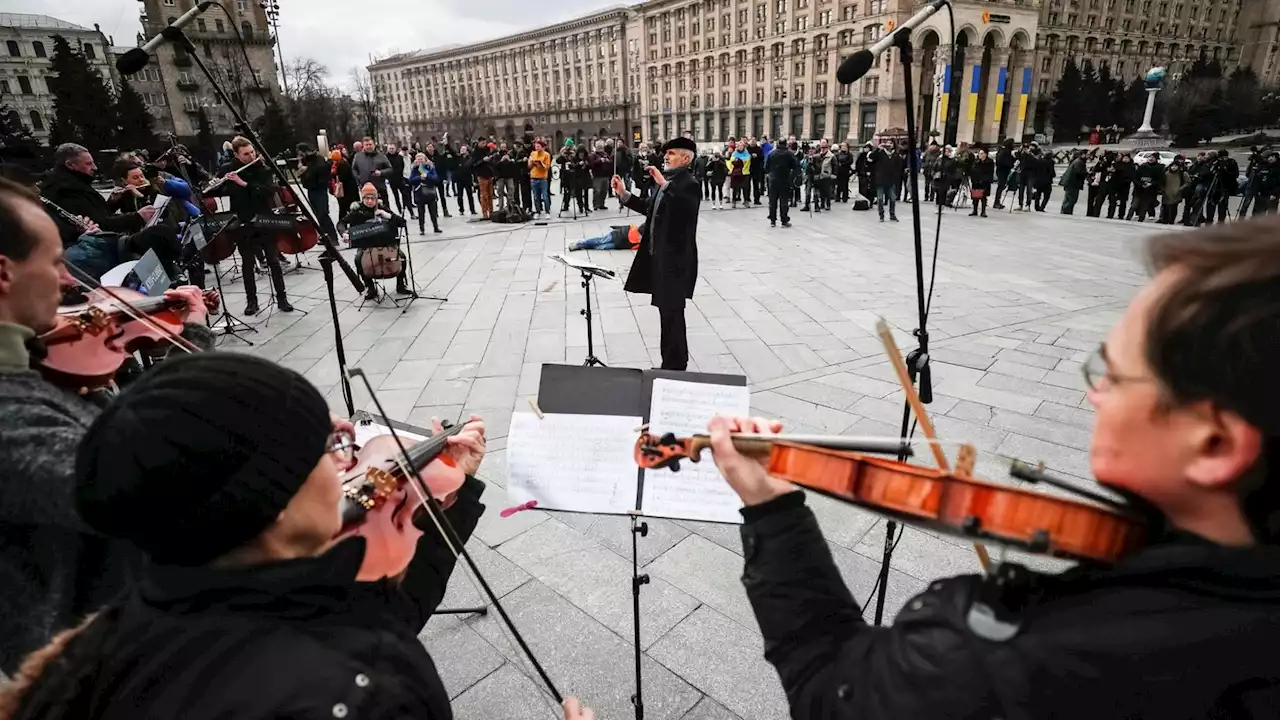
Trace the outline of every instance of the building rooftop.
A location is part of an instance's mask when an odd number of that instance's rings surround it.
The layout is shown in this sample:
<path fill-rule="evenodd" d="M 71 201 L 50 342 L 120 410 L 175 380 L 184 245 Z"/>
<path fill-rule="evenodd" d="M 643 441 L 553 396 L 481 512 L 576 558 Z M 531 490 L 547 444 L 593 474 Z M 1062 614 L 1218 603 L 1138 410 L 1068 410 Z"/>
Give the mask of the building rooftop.
<path fill-rule="evenodd" d="M 14 27 L 28 29 L 59 30 L 69 30 L 91 32 L 90 29 L 46 15 L 21 13 L 0 13 L 0 27 Z"/>
<path fill-rule="evenodd" d="M 636 0 L 632 2 L 617 4 L 559 21 L 472 43 L 460 43 L 413 51 L 397 53 L 381 58 L 377 58 L 368 66 L 370 69 L 416 59 L 443 57 L 458 51 L 474 51 L 507 43 L 523 41 L 533 36 L 549 32 L 583 21 L 614 14 L 642 4 L 644 0 Z"/>

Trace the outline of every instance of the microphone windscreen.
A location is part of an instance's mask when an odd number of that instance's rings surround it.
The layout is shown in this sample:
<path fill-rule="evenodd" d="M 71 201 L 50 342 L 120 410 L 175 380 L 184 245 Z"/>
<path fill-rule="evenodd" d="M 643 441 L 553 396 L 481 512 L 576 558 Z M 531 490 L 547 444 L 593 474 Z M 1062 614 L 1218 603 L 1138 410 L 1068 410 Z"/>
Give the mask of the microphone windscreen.
<path fill-rule="evenodd" d="M 858 80 L 868 72 L 875 58 L 869 50 L 863 49 L 851 55 L 843 61 L 837 70 L 836 77 L 841 84 L 850 84 Z"/>
<path fill-rule="evenodd" d="M 163 185 L 163 194 L 172 197 L 182 199 L 189 199 L 191 196 L 190 186 L 184 180 L 177 178 L 167 178 Z"/>
<path fill-rule="evenodd" d="M 119 57 L 116 63 L 117 70 L 123 75 L 132 75 L 142 70 L 147 64 L 150 58 L 149 54 L 143 49 L 139 47 L 131 49 L 123 55 Z"/>

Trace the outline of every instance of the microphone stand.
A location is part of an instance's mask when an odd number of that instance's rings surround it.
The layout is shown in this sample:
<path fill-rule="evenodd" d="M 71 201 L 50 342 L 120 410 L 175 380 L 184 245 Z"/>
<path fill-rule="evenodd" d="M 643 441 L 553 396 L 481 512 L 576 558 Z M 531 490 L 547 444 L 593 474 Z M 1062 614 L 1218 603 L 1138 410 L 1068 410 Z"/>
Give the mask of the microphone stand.
<path fill-rule="evenodd" d="M 918 342 L 918 347 L 907 355 L 906 363 L 912 383 L 919 381 L 919 393 L 922 403 L 932 402 L 931 374 L 929 364 L 926 297 L 921 222 L 921 202 L 913 202 L 911 206 L 914 243 L 918 318 L 918 326 L 913 333 Z M 912 72 L 913 50 L 910 27 L 903 27 L 895 32 L 893 46 L 899 49 L 904 78 L 909 175 L 912 197 L 919 198 L 919 160 L 917 156 L 918 145 Z M 882 625 L 891 561 L 898 532 L 898 523 L 890 519 L 886 525 L 886 534 L 879 577 L 874 620 L 876 625 Z M 903 416 L 900 437 L 906 438 L 910 430 L 912 410 L 909 403 L 904 400 Z M 905 454 L 899 454 L 899 462 L 907 459 Z"/>
<path fill-rule="evenodd" d="M 288 180 L 266 150 L 259 136 L 204 62 L 201 54 L 178 25 L 170 25 L 161 32 L 164 37 L 183 49 L 207 79 L 215 93 L 232 115 L 237 129 L 252 145 L 259 156 L 274 174 L 280 186 L 290 187 Z M 298 205 L 304 216 L 312 223 L 325 247 L 321 257 L 323 267 L 325 258 L 339 266 L 358 293 L 365 291 L 364 284 L 347 261 L 341 256 L 336 243 L 336 238 L 325 234 L 313 210 L 301 193 L 297 193 Z M 335 346 L 339 359 L 339 373 L 344 396 L 350 409 L 352 395 L 344 361 L 343 336 L 336 310 L 336 302 L 333 272 L 325 272 L 325 278 L 329 300 L 333 313 Z M 274 252 L 275 247 L 266 249 Z"/>

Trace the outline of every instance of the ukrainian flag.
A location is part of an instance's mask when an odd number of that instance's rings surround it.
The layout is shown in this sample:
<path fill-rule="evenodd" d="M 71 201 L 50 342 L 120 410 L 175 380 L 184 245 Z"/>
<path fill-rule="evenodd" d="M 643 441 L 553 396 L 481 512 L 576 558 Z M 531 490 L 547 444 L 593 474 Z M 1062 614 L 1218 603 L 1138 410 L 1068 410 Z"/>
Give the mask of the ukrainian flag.
<path fill-rule="evenodd" d="M 1030 89 L 1031 89 L 1031 68 L 1023 68 L 1021 95 L 1019 99 L 1019 113 L 1018 118 L 1019 122 L 1024 122 L 1026 114 Z"/>
<path fill-rule="evenodd" d="M 971 84 L 968 109 L 968 119 L 973 122 L 976 118 L 977 107 L 982 67 L 976 64 L 972 69 L 971 74 Z"/>
<path fill-rule="evenodd" d="M 939 117 L 941 123 L 944 129 L 948 121 L 947 109 L 951 90 L 951 83 L 952 79 L 951 74 L 952 70 L 950 64 L 945 66 L 945 71 L 939 103 Z"/>
<path fill-rule="evenodd" d="M 1003 107 L 1006 100 L 1008 68 L 1001 67 L 999 71 L 996 103 L 995 110 L 994 119 L 997 124 L 1001 121 L 1003 113 Z"/>

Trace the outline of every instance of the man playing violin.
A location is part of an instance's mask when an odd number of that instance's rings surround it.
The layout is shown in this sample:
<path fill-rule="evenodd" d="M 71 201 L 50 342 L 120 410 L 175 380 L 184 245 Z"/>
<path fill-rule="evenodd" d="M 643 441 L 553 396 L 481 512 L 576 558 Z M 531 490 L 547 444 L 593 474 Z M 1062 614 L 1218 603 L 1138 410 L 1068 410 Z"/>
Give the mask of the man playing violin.
<path fill-rule="evenodd" d="M 40 350 L 35 338 L 55 325 L 63 283 L 70 283 L 58 230 L 32 192 L 0 179 L 0 461 L 5 469 L 0 484 L 0 630 L 0 670 L 11 673 L 22 655 L 43 645 L 54 633 L 70 626 L 114 594 L 128 578 L 137 553 L 99 536 L 82 523 L 71 506 L 73 461 L 77 444 L 109 398 L 101 393 L 85 394 L 49 383 L 37 370 Z M 205 325 L 205 304 L 199 289 L 186 287 L 170 291 L 167 296 L 185 301 L 189 312 L 184 337 L 203 350 L 212 347 L 214 337 Z"/>
<path fill-rule="evenodd" d="M 237 231 L 237 250 L 241 256 L 243 281 L 247 298 L 244 316 L 254 316 L 259 312 L 255 271 L 256 258 L 262 256 L 267 265 L 275 293 L 277 306 L 283 312 L 291 312 L 293 308 L 287 299 L 282 267 L 274 242 L 275 233 L 258 229 L 253 225 L 256 218 L 271 213 L 275 187 L 273 172 L 262 164 L 270 159 L 255 163 L 257 153 L 250 141 L 243 137 L 236 137 L 231 142 L 234 157 L 231 163 L 219 169 L 225 182 L 207 194 L 229 196 L 231 207 L 242 225 Z"/>
<path fill-rule="evenodd" d="M 1030 573 L 1024 603 L 1015 603 L 1001 633 L 971 611 L 981 592 L 993 589 L 977 575 L 942 579 L 908 603 L 890 628 L 869 627 L 843 581 L 803 495 L 733 448 L 731 432 L 776 433 L 781 425 L 758 419 L 714 419 L 710 428 L 716 464 L 743 501 L 744 584 L 764 637 L 765 657 L 777 669 L 795 718 L 1274 718 L 1280 700 L 1280 500 L 1280 221 L 1234 223 L 1152 239 L 1146 257 L 1155 274 L 1084 368 L 1095 417 L 1090 463 L 1099 482 L 1128 496 L 1151 515 L 1148 544 L 1110 567 L 1080 566 L 1059 575 Z"/>
<path fill-rule="evenodd" d="M 449 697 L 418 635 L 442 599 L 457 559 L 424 512 L 410 520 L 423 531 L 402 574 L 368 583 L 355 580 L 368 553 L 376 551 L 363 537 L 344 536 L 341 509 L 344 474 L 356 464 L 351 424 L 333 418 L 322 395 L 299 374 L 263 359 L 233 353 L 204 353 L 166 362 L 135 383 L 90 428 L 76 455 L 75 505 L 87 523 L 107 537 L 130 540 L 148 554 L 153 563 L 146 580 L 26 661 L 13 684 L 0 691 L 0 718 L 84 718 L 128 718 L 450 718 Z M 479 501 L 485 485 L 474 476 L 485 453 L 484 422 L 475 417 L 447 440 L 444 452 L 465 478 L 445 514 L 463 543 L 470 537 L 486 507 Z"/>

